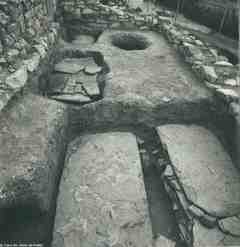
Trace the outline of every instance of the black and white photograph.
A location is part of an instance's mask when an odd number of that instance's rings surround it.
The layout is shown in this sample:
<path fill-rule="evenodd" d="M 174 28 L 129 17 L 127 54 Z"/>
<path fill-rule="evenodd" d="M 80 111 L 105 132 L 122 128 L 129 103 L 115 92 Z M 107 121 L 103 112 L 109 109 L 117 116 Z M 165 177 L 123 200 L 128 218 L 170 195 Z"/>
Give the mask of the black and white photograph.
<path fill-rule="evenodd" d="M 0 0 L 0 247 L 240 247 L 240 23 L 240 0 Z"/>

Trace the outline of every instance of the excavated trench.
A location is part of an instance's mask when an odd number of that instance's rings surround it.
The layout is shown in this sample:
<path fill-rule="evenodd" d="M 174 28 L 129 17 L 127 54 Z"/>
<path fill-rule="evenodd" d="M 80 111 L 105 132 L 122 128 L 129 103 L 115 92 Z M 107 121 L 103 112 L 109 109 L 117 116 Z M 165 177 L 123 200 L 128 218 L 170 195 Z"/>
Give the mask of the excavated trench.
<path fill-rule="evenodd" d="M 65 143 L 61 149 L 60 162 L 56 165 L 50 165 L 50 170 L 59 170 L 50 186 L 54 192 L 51 196 L 50 208 L 36 209 L 22 215 L 18 222 L 10 222 L 4 230 L 4 240 L 20 240 L 20 236 L 26 235 L 26 242 L 35 241 L 54 246 L 97 246 L 101 247 L 112 246 L 137 246 L 141 247 L 152 246 L 160 247 L 171 246 L 201 246 L 201 230 L 193 233 L 192 224 L 197 218 L 192 217 L 181 197 L 181 193 L 189 199 L 184 186 L 175 182 L 181 180 L 181 166 L 177 167 L 176 159 L 180 163 L 185 161 L 178 147 L 187 145 L 184 155 L 194 157 L 186 161 L 186 165 L 196 161 L 197 166 L 204 163 L 206 156 L 211 161 L 218 162 L 211 157 L 211 151 L 204 157 L 206 150 L 199 147 L 202 156 L 195 158 L 190 148 L 191 144 L 207 141 L 210 135 L 218 136 L 219 144 L 214 138 L 212 153 L 220 151 L 214 146 L 231 147 L 219 149 L 227 155 L 226 162 L 232 165 L 228 152 L 234 155 L 232 139 L 225 133 L 231 120 L 224 111 L 219 109 L 219 104 L 208 90 L 201 85 L 162 37 L 152 32 L 131 32 L 110 30 L 103 33 L 95 43 L 91 42 L 90 49 L 82 50 L 78 42 L 73 45 L 64 45 L 57 56 L 54 70 L 41 88 L 41 92 L 46 98 L 36 96 L 36 106 L 43 101 L 50 105 L 61 102 L 56 111 L 47 107 L 46 114 L 57 114 L 53 121 L 58 123 L 58 117 L 61 112 L 68 115 L 54 130 L 46 130 L 55 135 L 62 129 L 62 139 L 49 148 L 49 142 L 46 148 L 52 150 L 61 143 Z M 53 208 L 57 201 L 54 227 L 53 225 Z M 24 229 L 20 227 L 24 217 L 28 227 Z M 206 139 L 202 140 L 199 136 L 207 130 Z M 41 197 L 34 200 L 37 204 L 43 202 Z M 53 155 L 58 156 L 60 148 L 56 148 Z M 215 244 L 209 237 L 207 244 Z M 193 244 L 195 234 L 198 242 Z M 84 42 L 92 39 L 84 37 Z M 202 222 L 207 217 L 201 215 Z M 36 233 L 31 227 L 36 225 Z M 60 172 L 63 168 L 60 184 Z M 193 133 L 189 138 L 182 138 Z M 41 192 L 49 189 L 44 187 Z M 27 237 L 31 232 L 31 239 Z M 78 40 L 83 40 L 79 35 Z M 176 132 L 170 132 L 176 128 Z M 169 172 L 170 167 L 174 170 Z"/>

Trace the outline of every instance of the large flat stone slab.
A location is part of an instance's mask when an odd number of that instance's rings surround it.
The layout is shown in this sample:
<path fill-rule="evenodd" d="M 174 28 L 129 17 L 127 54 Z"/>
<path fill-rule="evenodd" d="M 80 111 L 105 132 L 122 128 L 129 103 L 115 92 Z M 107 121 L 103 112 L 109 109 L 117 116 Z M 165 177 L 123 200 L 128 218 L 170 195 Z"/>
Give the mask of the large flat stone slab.
<path fill-rule="evenodd" d="M 206 211 L 215 216 L 228 216 L 240 209 L 240 174 L 233 164 L 229 155 L 223 147 L 217 137 L 208 130 L 202 127 L 194 125 L 187 126 L 181 125 L 167 125 L 156 128 L 162 142 L 166 145 L 172 163 L 189 199 L 195 204 L 202 208 Z"/>
<path fill-rule="evenodd" d="M 61 247 L 66 246 L 77 247 L 81 246 L 85 247 L 102 246 L 130 246 L 149 247 L 152 243 L 152 233 L 149 216 L 144 185 L 141 165 L 135 135 L 123 132 L 115 132 L 113 133 L 106 133 L 87 135 L 78 138 L 70 145 L 68 156 L 60 185 L 54 231 L 53 242 L 53 247 Z"/>
<path fill-rule="evenodd" d="M 13 240 L 17 243 L 44 243 L 50 238 L 51 224 L 55 202 L 55 196 L 65 153 L 67 140 L 66 128 L 67 124 L 67 114 L 66 107 L 62 104 L 34 95 L 25 95 L 17 100 L 8 110 L 1 114 L 0 129 L 0 142 L 1 146 L 0 153 L 0 213 L 2 216 L 0 222 L 0 242 Z"/>
<path fill-rule="evenodd" d="M 179 238 L 188 246 L 200 247 L 219 246 L 240 246 L 240 223 L 239 218 L 240 214 L 239 199 L 239 175 L 238 171 L 234 166 L 230 158 L 215 135 L 205 128 L 195 125 L 166 125 L 157 128 L 161 141 L 168 154 L 170 160 L 165 169 L 162 175 L 163 182 L 172 202 L 179 230 Z"/>

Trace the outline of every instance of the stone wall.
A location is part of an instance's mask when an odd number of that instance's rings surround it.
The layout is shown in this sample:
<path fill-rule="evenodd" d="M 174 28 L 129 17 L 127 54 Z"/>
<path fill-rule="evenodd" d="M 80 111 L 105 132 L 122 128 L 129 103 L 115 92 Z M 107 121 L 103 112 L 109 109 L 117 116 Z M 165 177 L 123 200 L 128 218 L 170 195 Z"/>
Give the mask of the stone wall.
<path fill-rule="evenodd" d="M 111 5 L 105 5 L 100 2 L 102 1 L 76 0 L 65 0 L 61 2 L 60 9 L 62 10 L 61 14 L 62 22 L 62 27 L 65 27 L 65 38 L 70 41 L 75 33 L 85 33 L 90 34 L 94 36 L 98 36 L 102 31 L 108 28 L 130 28 L 134 25 L 131 24 L 134 23 L 134 15 L 126 12 L 127 8 L 120 0 L 118 4 L 114 4 L 113 0 Z"/>
<path fill-rule="evenodd" d="M 238 15 L 239 10 L 237 7 L 237 1 L 233 1 L 227 0 L 229 1 L 215 0 L 203 0 L 199 1 L 195 0 L 185 0 L 183 6 L 181 6 L 181 13 L 194 20 L 218 31 L 219 31 L 220 25 L 226 9 L 229 8 L 229 11 L 226 16 L 224 24 L 222 28 L 222 32 L 227 35 L 233 37 L 237 39 L 238 37 Z M 176 9 L 177 7 L 178 0 L 158 0 L 159 3 L 167 6 L 168 7 Z"/>
<path fill-rule="evenodd" d="M 31 76 L 30 75 L 39 70 L 43 60 L 49 56 L 58 36 L 58 25 L 53 22 L 57 4 L 56 0 L 4 0 L 0 2 L 0 81 L 1 87 L 0 94 L 1 98 L 0 103 L 0 111 L 15 94 L 23 89 Z"/>

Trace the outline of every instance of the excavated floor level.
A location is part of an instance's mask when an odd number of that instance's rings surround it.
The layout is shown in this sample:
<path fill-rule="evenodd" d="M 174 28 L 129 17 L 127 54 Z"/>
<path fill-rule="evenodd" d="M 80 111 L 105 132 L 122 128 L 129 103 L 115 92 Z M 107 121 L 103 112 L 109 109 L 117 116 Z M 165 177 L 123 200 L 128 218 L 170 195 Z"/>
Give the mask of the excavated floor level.
<path fill-rule="evenodd" d="M 25 99 L 5 113 L 0 131 L 5 146 L 0 155 L 0 160 L 12 163 L 14 168 L 19 166 L 21 160 L 19 177 L 14 177 L 14 172 L 4 167 L 7 175 L 3 181 L 1 187 L 11 186 L 15 190 L 13 195 L 1 190 L 0 196 L 4 198 L 2 208 L 14 208 L 20 206 L 26 209 L 37 208 L 33 213 L 34 217 L 30 214 L 26 214 L 25 221 L 28 228 L 25 233 L 16 222 L 10 223 L 9 229 L 14 229 L 15 233 L 6 233 L 5 237 L 19 238 L 29 230 L 34 231 L 35 222 L 40 220 L 49 222 L 39 226 L 41 237 L 31 234 L 32 238 L 37 242 L 49 244 L 55 204 L 59 178 L 65 153 L 65 144 L 71 139 L 65 161 L 64 169 L 59 188 L 52 246 L 73 247 L 83 246 L 114 247 L 152 247 L 179 246 L 180 240 L 186 245 L 188 241 L 181 237 L 182 229 L 176 214 L 176 204 L 166 185 L 165 173 L 169 166 L 175 167 L 183 156 L 179 149 L 186 150 L 187 161 L 183 160 L 180 167 L 187 171 L 199 162 L 197 173 L 205 172 L 208 176 L 197 176 L 204 184 L 205 177 L 211 182 L 211 176 L 215 177 L 216 184 L 211 185 L 220 193 L 217 197 L 206 188 L 202 191 L 201 204 L 207 198 L 211 203 L 212 210 L 219 209 L 216 198 L 225 202 L 229 200 L 238 203 L 239 195 L 237 188 L 239 175 L 227 153 L 218 140 L 213 137 L 211 132 L 201 127 L 196 128 L 201 132 L 197 137 L 205 133 L 200 141 L 192 132 L 184 127 L 168 138 L 165 133 L 160 133 L 160 140 L 155 128 L 168 129 L 164 124 L 174 121 L 182 124 L 186 122 L 210 121 L 211 107 L 214 100 L 213 95 L 202 85 L 198 81 L 185 65 L 181 59 L 160 34 L 148 31 L 114 31 L 110 30 L 103 33 L 93 45 L 93 39 L 78 37 L 73 46 L 68 44 L 62 49 L 80 51 L 84 42 L 83 55 L 87 46 L 104 57 L 104 66 L 100 66 L 88 57 L 65 57 L 55 65 L 55 73 L 51 76 L 47 95 L 53 99 L 29 95 Z M 197 221 L 195 229 L 199 229 L 196 244 L 187 245 L 198 247 L 199 243 L 216 245 L 208 228 Z M 235 224 L 236 218 L 224 221 L 220 218 L 214 221 L 201 215 L 211 223 L 219 223 L 219 228 L 229 231 L 229 225 Z M 186 188 L 194 195 L 194 180 L 197 174 L 188 172 L 187 177 L 192 184 Z M 6 160 L 7 148 L 13 149 L 21 159 Z M 170 140 L 167 152 L 160 142 Z M 46 112 L 35 113 L 40 105 L 45 106 Z M 232 204 L 228 212 L 235 217 L 236 211 Z M 170 187 L 177 197 L 179 193 L 178 187 Z M 106 64 L 109 74 L 101 74 Z M 184 137 L 180 144 L 177 141 L 178 134 Z M 7 222 L 12 211 L 3 219 Z M 176 155 L 180 153 L 180 157 L 168 159 Z M 212 212 L 203 211 L 212 217 Z M 222 187 L 222 183 L 233 185 Z M 26 242 L 33 240 L 26 236 Z M 180 200 L 179 206 L 185 209 Z M 237 226 L 233 232 L 238 234 Z M 208 159 L 207 166 L 202 167 Z M 199 205 L 205 208 L 205 204 Z"/>
<path fill-rule="evenodd" d="M 141 96 L 156 105 L 166 101 L 170 102 L 203 101 L 209 99 L 210 95 L 206 89 L 198 83 L 196 79 L 180 59 L 174 50 L 167 43 L 163 36 L 150 31 L 141 31 L 143 32 L 133 31 L 129 32 L 123 31 L 112 31 L 111 30 L 103 33 L 99 38 L 97 42 L 92 48 L 100 51 L 103 55 L 111 70 L 112 75 L 112 79 L 106 83 L 104 94 L 105 97 L 114 97 L 125 94 L 135 94 Z M 133 37 L 136 35 L 136 41 L 139 41 L 140 36 L 148 42 L 146 49 L 136 50 L 126 50 L 118 48 L 113 42 L 119 34 L 127 34 Z"/>

